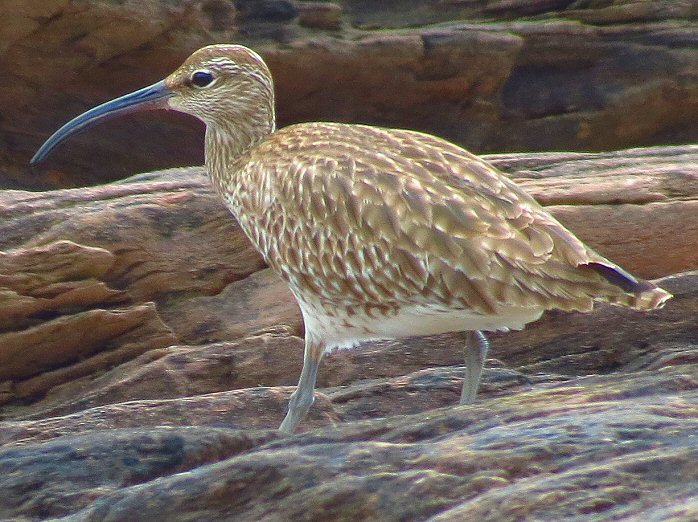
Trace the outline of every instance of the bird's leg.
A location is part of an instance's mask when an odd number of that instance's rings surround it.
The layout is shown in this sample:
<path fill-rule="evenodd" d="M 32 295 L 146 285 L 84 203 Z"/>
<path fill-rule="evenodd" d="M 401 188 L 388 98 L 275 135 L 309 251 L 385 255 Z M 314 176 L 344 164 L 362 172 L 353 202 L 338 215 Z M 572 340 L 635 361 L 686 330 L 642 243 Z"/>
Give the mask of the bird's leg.
<path fill-rule="evenodd" d="M 295 392 L 291 396 L 289 403 L 287 414 L 280 426 L 278 430 L 288 433 L 293 432 L 298 423 L 305 417 L 310 407 L 314 401 L 314 390 L 318 371 L 325 349 L 324 344 L 306 338 L 304 357 L 304 362 L 298 385 Z"/>
<path fill-rule="evenodd" d="M 481 331 L 473 331 L 468 333 L 465 346 L 465 365 L 466 363 L 465 376 L 460 400 L 460 404 L 469 404 L 473 402 L 477 393 L 480 381 L 482 369 L 489 349 L 489 343 L 486 337 Z"/>

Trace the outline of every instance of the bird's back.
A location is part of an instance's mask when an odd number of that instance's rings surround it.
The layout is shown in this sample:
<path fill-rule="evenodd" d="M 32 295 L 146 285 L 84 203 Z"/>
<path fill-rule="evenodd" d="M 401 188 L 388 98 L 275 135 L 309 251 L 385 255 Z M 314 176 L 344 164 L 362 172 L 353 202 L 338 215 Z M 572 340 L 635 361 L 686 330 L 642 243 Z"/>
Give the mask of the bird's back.
<path fill-rule="evenodd" d="M 561 225 L 530 196 L 492 166 L 459 147 L 433 136 L 411 131 L 331 123 L 310 123 L 291 126 L 271 134 L 236 162 L 228 200 L 246 232 L 271 264 L 289 283 L 296 296 L 329 308 L 335 307 L 383 314 L 402 306 L 427 306 L 494 316 L 511 307 L 529 309 L 590 310 L 597 299 L 640 309 L 657 308 L 670 295 L 647 281 L 638 280 L 589 248 Z"/>

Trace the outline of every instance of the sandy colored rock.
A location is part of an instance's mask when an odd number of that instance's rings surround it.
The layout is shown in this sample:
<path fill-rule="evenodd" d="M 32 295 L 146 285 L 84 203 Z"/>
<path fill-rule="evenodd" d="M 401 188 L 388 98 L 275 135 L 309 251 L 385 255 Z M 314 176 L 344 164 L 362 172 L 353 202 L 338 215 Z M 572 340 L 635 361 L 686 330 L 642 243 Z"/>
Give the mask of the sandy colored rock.
<path fill-rule="evenodd" d="M 67 435 L 75 435 L 93 433 L 97 435 L 108 430 L 120 430 L 144 428 L 194 426 L 247 430 L 275 428 L 285 411 L 293 387 L 255 387 L 243 389 L 168 398 L 129 401 L 83 409 L 73 414 L 29 420 L 3 422 L 0 437 L 0 448 L 18 447 L 40 441 L 46 441 Z M 317 396 L 317 403 L 309 417 L 305 430 L 311 430 L 340 420 L 328 397 L 322 393 Z"/>
<path fill-rule="evenodd" d="M 691 518 L 698 501 L 695 443 L 698 363 L 695 320 L 698 304 L 696 208 L 698 148 L 686 146 L 588 154 L 570 153 L 499 155 L 489 158 L 523 184 L 571 228 L 615 261 L 649 277 L 667 275 L 658 282 L 676 296 L 662 310 L 644 314 L 604 305 L 589 315 L 551 313 L 522 332 L 494 335 L 478 401 L 473 406 L 456 407 L 463 376 L 463 334 L 378 342 L 327 356 L 320 371 L 318 398 L 300 434 L 282 438 L 276 431 L 301 368 L 303 347 L 301 315 L 287 290 L 253 251 L 197 168 L 143 174 L 113 185 L 39 193 L 4 191 L 0 197 L 0 373 L 0 518 L 94 520 L 125 519 L 306 520 L 608 519 L 633 520 L 640 516 Z"/>
<path fill-rule="evenodd" d="M 0 467 L 7 480 L 3 485 L 7 495 L 0 508 L 2 518 L 16 518 L 33 511 L 35 519 L 69 514 L 102 496 L 105 492 L 171 473 L 184 472 L 245 450 L 272 438 L 274 434 L 236 432 L 232 430 L 191 428 L 185 429 L 150 428 L 143 430 L 116 430 L 75 438 L 70 451 L 63 441 L 50 442 L 43 446 L 28 448 L 11 448 L 2 452 Z M 33 474 L 37 480 L 32 488 L 27 488 L 23 478 Z M 60 506 L 53 503 L 60 498 Z M 60 474 L 64 480 L 56 481 Z M 109 459 L 113 465 L 105 465 Z"/>
<path fill-rule="evenodd" d="M 303 324 L 299 308 L 287 285 L 270 269 L 260 270 L 241 280 L 231 283 L 216 295 L 197 297 L 171 304 L 163 313 L 166 321 L 174 327 L 182 340 L 194 344 L 239 338 L 248 335 L 267 331 L 302 336 Z"/>
<path fill-rule="evenodd" d="M 152 303 L 134 304 L 128 292 L 111 288 L 106 281 L 116 257 L 104 248 L 87 247 L 64 239 L 46 244 L 0 252 L 0 381 L 1 385 L 0 404 L 20 403 L 49 395 L 53 396 L 61 386 L 74 387 L 76 380 L 129 360 L 152 349 L 173 344 L 177 339 L 159 317 Z"/>
<path fill-rule="evenodd" d="M 494 336 L 479 399 L 473 406 L 456 406 L 462 379 L 462 334 L 376 343 L 327 357 L 320 374 L 318 398 L 300 434 L 283 438 L 276 430 L 300 371 L 303 347 L 301 319 L 289 293 L 252 249 L 197 167 L 142 175 L 115 184 L 42 193 L 4 191 L 0 199 L 0 519 L 31 520 L 65 517 L 69 520 L 689 520 L 698 519 L 698 409 L 698 356 L 695 319 L 698 305 L 698 147 L 677 146 L 602 153 L 502 154 L 488 158 L 524 185 L 567 226 L 608 257 L 644 277 L 655 278 L 676 296 L 662 310 L 643 315 L 602 305 L 591 315 L 551 313 L 524 331 Z M 409 127 L 437 133 L 479 152 L 511 150 L 594 150 L 695 141 L 698 100 L 695 4 L 689 1 L 532 1 L 406 0 L 389 13 L 382 2 L 222 1 L 0 0 L 0 67 L 6 74 L 0 90 L 0 187 L 58 187 L 100 182 L 163 166 L 201 163 L 201 125 L 173 114 L 147 114 L 96 128 L 58 151 L 41 172 L 30 173 L 25 164 L 38 145 L 63 122 L 91 106 L 162 78 L 198 47 L 216 40 L 252 44 L 268 61 L 276 78 L 280 123 L 324 119 Z"/>
<path fill-rule="evenodd" d="M 172 346 L 158 349 L 158 345 L 143 355 L 133 354 L 130 361 L 83 382 L 65 385 L 58 393 L 30 405 L 18 406 L 13 410 L 14 416 L 20 418 L 68 414 L 96 406 L 145 399 L 165 399 L 204 394 L 239 388 L 264 386 L 295 385 L 302 366 L 303 342 L 300 338 L 294 337 L 264 335 L 240 339 L 236 342 L 229 342 L 200 346 Z"/>
<path fill-rule="evenodd" d="M 0 227 L 3 327 L 1 353 L 7 367 L 0 393 L 6 419 L 69 414 L 82 409 L 126 401 L 172 398 L 257 386 L 293 386 L 300 371 L 303 328 L 299 310 L 285 284 L 267 269 L 208 185 L 199 167 L 136 176 L 118 184 L 41 193 L 10 191 L 0 194 Z M 491 160 L 548 205 L 565 224 L 614 261 L 648 278 L 697 269 L 698 208 L 694 205 L 698 188 L 698 147 L 686 146 L 588 154 L 562 153 L 491 156 Z M 592 316 L 552 314 L 524 331 L 494 337 L 492 356 L 527 374 L 540 371 L 553 376 L 615 371 L 642 366 L 653 351 L 688 342 L 693 332 L 680 318 L 695 314 L 690 274 L 666 283 L 677 296 L 665 311 L 641 316 L 611 307 L 602 307 Z M 462 364 L 462 333 L 437 337 L 375 343 L 357 352 L 339 352 L 326 360 L 318 381 L 323 388 L 351 385 L 362 379 L 397 379 L 410 374 L 445 390 L 442 397 L 418 408 L 449 404 L 459 385 L 457 373 L 430 376 L 419 372 L 430 368 Z M 505 379 L 491 387 L 485 379 L 484 393 L 498 393 L 525 381 L 504 371 L 491 377 Z M 370 401 L 357 410 L 371 411 Z"/>
<path fill-rule="evenodd" d="M 583 240 L 630 271 L 646 278 L 654 278 L 698 268 L 698 250 L 692 245 L 698 234 L 697 216 L 698 172 L 698 147 L 690 145 L 677 147 L 661 147 L 593 154 L 543 154 L 495 155 L 486 157 L 523 186 L 543 204 L 547 206 L 558 219 Z M 656 248 L 647 247 L 648 242 L 655 244 Z"/>
<path fill-rule="evenodd" d="M 662 280 L 661 284 L 675 294 L 673 306 L 650 314 L 640 314 L 607 306 L 592 314 L 552 314 L 523 331 L 493 337 L 492 355 L 514 369 L 500 368 L 501 362 L 489 361 L 484 375 L 481 398 L 517 395 L 542 384 L 571 379 L 575 375 L 615 372 L 655 371 L 678 364 L 698 364 L 698 353 L 690 345 L 694 336 L 694 323 L 680 319 L 695 316 L 698 296 L 698 275 L 688 274 Z M 176 404 L 177 397 L 196 396 L 237 388 L 293 385 L 300 371 L 303 343 L 301 339 L 267 335 L 242 339 L 239 344 L 219 343 L 198 347 L 174 347 L 152 351 L 81 387 L 79 398 L 60 402 L 42 401 L 29 408 L 14 409 L 16 415 L 36 417 L 82 411 L 86 408 L 132 400 L 168 399 Z M 327 395 L 334 406 L 327 410 L 336 419 L 349 420 L 419 412 L 456 404 L 462 382 L 462 334 L 376 343 L 359 351 L 342 352 L 329 356 L 324 363 L 319 380 L 320 392 Z M 252 413 L 242 413 L 254 426 L 274 427 L 282 417 L 287 393 L 278 395 L 273 411 L 252 408 Z"/>
<path fill-rule="evenodd" d="M 190 294 L 197 295 L 219 292 L 228 283 L 245 277 L 264 266 L 260 255 L 253 251 L 228 211 L 213 192 L 201 168 L 174 169 L 156 179 L 146 176 L 133 178 L 131 182 L 43 193 L 16 191 L 0 192 L 0 249 L 29 248 L 67 239 L 81 245 L 107 249 L 114 260 L 105 279 L 116 288 L 128 288 L 129 295 L 138 300 L 164 300 Z"/>
<path fill-rule="evenodd" d="M 134 116 L 98 127 L 60 149 L 40 173 L 30 174 L 26 163 L 41 142 L 64 122 L 90 107 L 164 78 L 195 49 L 209 43 L 233 41 L 253 46 L 268 60 L 277 82 L 279 124 L 318 120 L 339 120 L 419 129 L 443 135 L 479 153 L 536 150 L 599 150 L 696 141 L 695 121 L 698 114 L 698 56 L 695 52 L 696 14 L 694 2 L 687 0 L 576 2 L 541 0 L 530 1 L 406 0 L 391 3 L 342 0 L 331 2 L 216 0 L 166 1 L 55 0 L 29 3 L 22 0 L 0 0 L 0 10 L 7 14 L 0 23 L 0 65 L 7 74 L 0 90 L 1 186 L 24 187 L 73 186 L 102 182 L 157 168 L 202 163 L 202 127 L 190 118 L 165 113 Z"/>
<path fill-rule="evenodd" d="M 695 335 L 694 322 L 681 319 L 698 314 L 698 274 L 688 273 L 660 280 L 660 284 L 676 295 L 671 306 L 659 311 L 642 314 L 611 306 L 601 306 L 592 314 L 549 314 L 523 331 L 491 336 L 492 346 L 481 390 L 482 398 L 509 395 L 541 383 L 568 380 L 573 376 L 654 370 L 677 363 L 694 364 L 698 362 L 698 353 L 690 345 Z M 261 386 L 289 386 L 295 384 L 301 369 L 303 340 L 294 336 L 265 334 L 242 338 L 236 343 L 226 342 L 194 347 L 176 346 L 152 351 L 114 369 L 82 386 L 78 397 L 63 396 L 64 402 L 41 401 L 31 406 L 15 409 L 15 416 L 31 417 L 72 413 L 86 408 L 132 400 L 147 400 L 188 396 Z M 338 404 L 335 414 L 342 418 L 370 418 L 397 412 L 414 413 L 457 403 L 462 383 L 464 334 L 459 334 L 376 342 L 354 351 L 339 351 L 325 358 L 318 380 L 319 390 Z M 268 417 L 270 428 L 281 419 L 281 406 L 277 417 Z M 354 412 L 345 417 L 341 412 Z"/>
<path fill-rule="evenodd" d="M 87 247 L 68 241 L 57 241 L 44 246 L 5 252 L 0 252 L 0 317 L 4 318 L 0 326 L 0 340 L 3 331 L 14 330 L 40 323 L 48 317 L 72 310 L 79 310 L 102 304 L 122 303 L 128 300 L 125 292 L 110 289 L 101 281 L 114 262 L 114 257 L 108 250 Z"/>
<path fill-rule="evenodd" d="M 300 25 L 305 27 L 329 30 L 337 30 L 341 28 L 342 6 L 336 3 L 327 2 L 303 1 L 305 2 L 297 2 L 299 13 L 299 17 L 298 21 Z"/>
<path fill-rule="evenodd" d="M 110 368 L 131 360 L 141 354 L 157 348 L 174 344 L 177 340 L 168 327 L 160 320 L 153 305 L 149 303 L 122 309 L 103 310 L 95 309 L 59 318 L 19 332 L 4 333 L 0 337 L 0 359 L 3 365 L 2 381 L 6 391 L 0 395 L 0 402 L 8 405 L 2 415 L 10 415 L 20 405 L 40 400 L 39 407 L 47 403 L 62 402 L 65 395 L 72 397 L 82 394 L 85 387 L 84 378 L 89 382 L 92 376 Z"/>

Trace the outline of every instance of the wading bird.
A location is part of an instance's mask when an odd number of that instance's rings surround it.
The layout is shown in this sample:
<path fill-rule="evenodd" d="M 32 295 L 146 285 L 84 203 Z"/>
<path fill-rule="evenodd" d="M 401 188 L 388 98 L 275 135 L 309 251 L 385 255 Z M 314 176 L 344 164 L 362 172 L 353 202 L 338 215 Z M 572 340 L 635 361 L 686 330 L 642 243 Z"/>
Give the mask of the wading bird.
<path fill-rule="evenodd" d="M 273 82 L 267 66 L 255 52 L 240 45 L 214 45 L 198 50 L 165 80 L 94 108 L 67 123 L 46 141 L 31 161 L 36 164 L 68 136 L 108 116 L 146 109 L 171 109 L 191 114 L 206 123 L 205 162 L 213 185 L 263 258 L 288 284 L 300 306 L 305 324 L 305 354 L 301 376 L 280 429 L 290 433 L 305 416 L 314 399 L 315 381 L 324 352 L 351 347 L 365 340 L 468 331 L 465 353 L 466 368 L 460 403 L 474 401 L 489 343 L 482 331 L 520 329 L 547 310 L 590 311 L 597 300 L 640 310 L 660 308 L 671 295 L 650 282 L 638 279 L 586 246 L 519 187 L 491 165 L 459 147 L 438 137 L 413 131 L 334 123 L 303 123 L 276 130 Z"/>

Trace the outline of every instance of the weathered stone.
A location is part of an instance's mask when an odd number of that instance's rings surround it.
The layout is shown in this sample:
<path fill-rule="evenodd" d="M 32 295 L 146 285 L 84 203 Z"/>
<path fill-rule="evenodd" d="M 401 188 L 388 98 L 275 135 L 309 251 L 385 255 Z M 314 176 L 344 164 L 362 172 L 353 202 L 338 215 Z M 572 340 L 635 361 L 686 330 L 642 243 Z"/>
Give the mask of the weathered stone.
<path fill-rule="evenodd" d="M 29 174 L 26 163 L 41 142 L 61 124 L 91 106 L 160 79 L 177 67 L 193 50 L 205 44 L 232 40 L 254 46 L 269 62 L 277 84 L 279 121 L 282 126 L 296 121 L 335 120 L 391 125 L 434 132 L 479 152 L 513 150 L 605 150 L 634 146 L 695 141 L 698 112 L 698 59 L 695 3 L 689 0 L 574 2 L 555 0 L 476 2 L 465 0 L 402 0 L 389 3 L 343 0 L 330 5 L 324 2 L 191 0 L 187 2 L 149 0 L 118 2 L 103 0 L 56 0 L 28 3 L 22 0 L 0 0 L 0 11 L 7 14 L 0 23 L 0 64 L 6 79 L 0 87 L 0 186 L 29 187 L 78 185 L 119 178 L 135 172 L 176 165 L 201 163 L 202 127 L 187 117 L 156 113 L 115 122 L 94 129 L 59 150 L 38 177 Z M 337 21 L 342 22 L 335 31 L 325 30 Z"/>
<path fill-rule="evenodd" d="M 169 304 L 163 312 L 163 317 L 175 330 L 182 340 L 191 343 L 200 343 L 234 339 L 252 334 L 257 334 L 265 332 L 284 333 L 302 336 L 303 326 L 300 310 L 287 285 L 270 269 L 260 270 L 241 280 L 233 282 L 216 295 L 198 297 Z"/>
<path fill-rule="evenodd" d="M 150 177 L 136 178 L 127 183 L 44 193 L 13 191 L 0 192 L 0 249 L 27 248 L 67 239 L 82 245 L 107 249 L 115 259 L 106 279 L 117 288 L 127 288 L 132 298 L 140 300 L 163 300 L 174 296 L 209 294 L 220 291 L 229 283 L 245 277 L 264 266 L 261 256 L 253 251 L 228 211 L 213 192 L 201 168 L 170 170 L 152 181 Z"/>
<path fill-rule="evenodd" d="M 694 238 L 698 236 L 698 146 L 683 147 L 650 148 L 597 154 L 538 154 L 496 155 L 486 157 L 522 185 L 543 204 L 549 207 L 555 216 L 583 240 L 625 268 L 645 278 L 654 278 L 698 268 L 698 250 L 694 246 Z M 645 240 L 653 242 L 657 248 L 648 248 Z"/>
<path fill-rule="evenodd" d="M 146 174 L 98 188 L 37 193 L 5 191 L 0 198 L 0 519 L 39 519 L 67 516 L 74 520 L 133 519 L 179 520 L 354 519 L 635 519 L 641 514 L 690 519 L 698 504 L 696 452 L 692 436 L 698 426 L 698 351 L 695 347 L 698 298 L 696 211 L 698 147 L 688 146 L 592 154 L 555 153 L 493 156 L 488 158 L 530 190 L 567 225 L 615 261 L 649 277 L 681 272 L 658 281 L 675 296 L 664 309 L 646 314 L 601 305 L 591 314 L 549 314 L 523 331 L 494 335 L 478 401 L 473 406 L 457 407 L 463 372 L 463 333 L 371 343 L 360 349 L 330 354 L 322 364 L 317 399 L 298 436 L 281 438 L 276 432 L 302 365 L 303 342 L 301 316 L 289 292 L 251 249 L 237 225 L 211 191 L 199 167 Z"/>
<path fill-rule="evenodd" d="M 299 14 L 299 24 L 305 27 L 330 30 L 337 30 L 341 28 L 341 23 L 342 7 L 335 3 L 329 2 L 305 1 L 297 3 Z"/>
<path fill-rule="evenodd" d="M 655 512 L 691 513 L 696 504 L 697 452 L 693 439 L 698 420 L 693 404 L 698 398 L 695 368 L 678 366 L 661 374 L 635 373 L 583 379 L 473 406 L 447 408 L 417 415 L 341 425 L 279 440 L 272 433 L 198 427 L 117 429 L 65 436 L 46 442 L 22 441 L 0 451 L 0 482 L 4 493 L 0 499 L 0 514 L 6 517 L 75 515 L 78 520 L 150 519 L 303 520 L 334 519 L 352 520 L 461 519 L 543 518 L 553 520 L 599 516 L 631 519 L 650 509 Z"/>
<path fill-rule="evenodd" d="M 127 291 L 113 289 L 104 281 L 115 260 L 115 256 L 105 249 L 84 246 L 68 241 L 55 241 L 45 245 L 0 252 L 0 381 L 3 385 L 0 394 L 0 404 L 34 401 L 48 393 L 52 401 L 63 386 L 79 391 L 76 380 L 129 360 L 149 350 L 175 343 L 177 339 L 158 316 L 152 303 L 133 304 Z"/>
<path fill-rule="evenodd" d="M 529 389 L 535 384 L 569 379 L 575 375 L 660 369 L 678 364 L 698 364 L 698 353 L 690 344 L 695 336 L 695 325 L 680 318 L 693 316 L 698 310 L 698 275 L 691 273 L 661 280 L 661 284 L 676 295 L 671 307 L 645 314 L 603 305 L 594 314 L 550 314 L 521 332 L 493 336 L 491 354 L 519 372 L 496 367 L 502 363 L 490 362 L 483 378 L 481 397 L 503 396 Z M 81 386 L 77 396 L 62 394 L 62 404 L 50 397 L 29 407 L 13 409 L 15 415 L 36 417 L 81 411 L 86 408 L 132 400 L 150 400 L 206 394 L 236 388 L 253 388 L 257 386 L 287 386 L 295 383 L 301 367 L 303 343 L 298 337 L 264 335 L 244 338 L 238 343 L 219 343 L 198 347 L 173 347 L 152 351 Z M 360 350 L 334 353 L 326 358 L 318 381 L 321 393 L 325 393 L 336 406 L 333 416 L 346 420 L 424 411 L 457 403 L 462 383 L 463 334 L 449 335 L 374 343 Z M 254 413 L 255 426 L 273 427 L 281 419 L 285 394 L 271 414 Z M 433 371 L 424 368 L 451 366 Z"/>
<path fill-rule="evenodd" d="M 33 520 L 69 514 L 101 497 L 107 492 L 151 480 L 159 476 L 186 471 L 244 451 L 274 437 L 274 435 L 255 432 L 238 432 L 227 429 L 182 429 L 150 428 L 146 430 L 116 430 L 75 437 L 69 442 L 61 440 L 40 445 L 8 449 L 0 452 L 0 468 L 5 478 L 2 489 L 6 495 L 0 503 L 0 517 L 16 519 L 31 513 Z M 25 480 L 30 477 L 34 481 L 30 487 Z"/>
<path fill-rule="evenodd" d="M 0 194 L 0 244 L 6 251 L 0 258 L 3 291 L 0 356 L 5 357 L 5 382 L 0 389 L 4 417 L 16 418 L 73 413 L 85 408 L 131 400 L 171 398 L 257 386 L 293 386 L 301 369 L 303 328 L 300 313 L 287 287 L 265 266 L 207 184 L 198 167 L 137 176 L 124 182 L 90 189 L 72 189 L 41 194 L 13 191 Z M 647 278 L 698 268 L 696 237 L 698 178 L 698 148 L 690 146 L 591 154 L 494 155 L 489 159 L 514 177 L 549 207 L 564 223 L 613 260 Z M 694 333 L 679 318 L 696 314 L 690 273 L 665 284 L 678 294 L 669 307 L 656 314 L 641 315 L 611 307 L 602 307 L 593 315 L 550 314 L 527 330 L 494 337 L 492 356 L 523 372 L 542 371 L 554 376 L 615 371 L 650 364 L 645 357 L 681 358 L 682 346 Z M 414 372 L 414 379 L 432 379 L 421 371 L 433 366 L 462 365 L 462 333 L 431 338 L 375 343 L 361 351 L 340 352 L 327 358 L 318 381 L 322 387 L 347 386 L 363 379 L 398 379 Z M 416 409 L 455 403 L 459 383 L 458 372 L 433 376 L 433 386 L 449 389 Z M 495 371 L 491 378 L 514 385 L 519 377 Z M 485 376 L 484 394 L 501 390 Z M 377 409 L 368 402 L 357 410 Z"/>
<path fill-rule="evenodd" d="M 201 346 L 174 346 L 153 350 L 97 377 L 65 391 L 57 398 L 51 396 L 34 404 L 14 408 L 14 417 L 57 415 L 72 413 L 95 406 L 139 399 L 165 399 L 216 392 L 237 388 L 264 386 L 292 385 L 296 383 L 302 364 L 303 340 L 293 337 L 265 335 L 245 338 L 235 343 L 230 342 Z"/>
<path fill-rule="evenodd" d="M 0 447 L 6 448 L 27 445 L 35 442 L 51 440 L 60 436 L 93 433 L 97 434 L 116 429 L 122 430 L 142 428 L 195 426 L 253 430 L 257 429 L 276 428 L 285 410 L 293 387 L 253 387 L 244 389 L 179 397 L 129 401 L 83 409 L 72 414 L 17 421 L 3 421 L 0 436 Z M 304 429 L 308 430 L 340 421 L 328 397 L 320 392 Z"/>
<path fill-rule="evenodd" d="M 285 22 L 294 19 L 298 14 L 298 10 L 294 2 L 287 0 L 236 0 L 235 3 L 238 13 L 238 17 L 241 22 L 253 20 L 268 22 Z"/>
<path fill-rule="evenodd" d="M 130 360 L 145 352 L 176 343 L 177 339 L 158 316 L 152 303 L 127 308 L 106 310 L 96 309 L 61 317 L 19 332 L 11 332 L 0 335 L 0 362 L 2 369 L 0 377 L 7 385 L 7 391 L 0 395 L 0 402 L 8 405 L 2 415 L 17 414 L 17 408 L 23 412 L 22 404 L 39 400 L 38 407 L 43 408 L 48 404 L 64 401 L 66 395 L 70 397 L 79 396 L 86 387 L 83 378 L 90 382 L 95 374 Z"/>
<path fill-rule="evenodd" d="M 4 318 L 0 325 L 0 343 L 2 339 L 2 332 L 24 328 L 41 322 L 52 316 L 74 310 L 79 310 L 106 304 L 124 303 L 127 299 L 126 293 L 109 288 L 101 281 L 114 262 L 114 256 L 105 249 L 85 247 L 69 241 L 57 241 L 44 246 L 5 252 L 0 251 L 0 317 Z"/>

